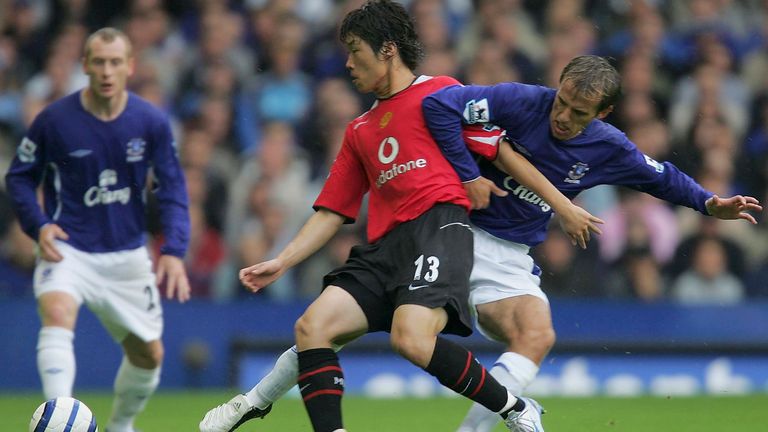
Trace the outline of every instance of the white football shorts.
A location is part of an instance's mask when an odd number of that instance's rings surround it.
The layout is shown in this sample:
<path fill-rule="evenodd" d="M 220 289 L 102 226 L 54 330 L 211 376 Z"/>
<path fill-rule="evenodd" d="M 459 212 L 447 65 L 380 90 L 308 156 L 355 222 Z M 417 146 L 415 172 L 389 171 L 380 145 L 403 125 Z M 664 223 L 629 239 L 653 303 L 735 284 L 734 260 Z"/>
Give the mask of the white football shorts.
<path fill-rule="evenodd" d="M 470 278 L 470 289 L 469 300 L 476 327 L 486 338 L 493 340 L 482 328 L 477 321 L 477 305 L 488 303 L 511 297 L 526 295 L 532 295 L 549 304 L 547 296 L 540 288 L 540 271 L 529 254 L 530 248 L 526 245 L 498 238 L 473 225 L 472 227 L 474 238 L 474 263 Z"/>
<path fill-rule="evenodd" d="M 34 292 L 36 297 L 48 292 L 63 291 L 73 296 L 79 305 L 83 303 L 96 315 L 115 341 L 120 343 L 130 332 L 146 342 L 160 339 L 163 330 L 162 307 L 149 253 L 145 247 L 125 251 L 102 253 L 92 253 L 81 251 L 59 240 L 56 246 L 64 258 L 59 262 L 51 262 L 39 259 L 34 272 Z"/>

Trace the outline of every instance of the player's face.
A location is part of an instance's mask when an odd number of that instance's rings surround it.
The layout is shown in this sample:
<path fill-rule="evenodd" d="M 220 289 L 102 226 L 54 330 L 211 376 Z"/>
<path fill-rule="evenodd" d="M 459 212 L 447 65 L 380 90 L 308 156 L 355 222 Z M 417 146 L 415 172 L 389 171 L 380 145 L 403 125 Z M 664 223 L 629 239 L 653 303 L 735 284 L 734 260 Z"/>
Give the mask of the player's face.
<path fill-rule="evenodd" d="M 133 72 L 133 59 L 129 57 L 126 41 L 119 37 L 109 42 L 96 38 L 91 42 L 89 52 L 83 63 L 84 72 L 89 76 L 89 86 L 94 95 L 107 99 L 120 95 L 126 89 L 127 79 Z"/>
<path fill-rule="evenodd" d="M 356 36 L 350 35 L 345 42 L 348 52 L 346 67 L 350 73 L 354 86 L 362 93 L 376 92 L 376 90 L 385 86 L 388 62 L 376 55 L 370 45 Z"/>
<path fill-rule="evenodd" d="M 550 115 L 550 128 L 553 136 L 560 140 L 567 140 L 572 138 L 579 134 L 593 119 L 597 118 L 602 119 L 611 111 L 612 107 L 606 108 L 605 110 L 598 112 L 599 100 L 585 97 L 578 93 L 571 81 L 567 80 L 562 82 L 556 94 L 555 99 Z"/>

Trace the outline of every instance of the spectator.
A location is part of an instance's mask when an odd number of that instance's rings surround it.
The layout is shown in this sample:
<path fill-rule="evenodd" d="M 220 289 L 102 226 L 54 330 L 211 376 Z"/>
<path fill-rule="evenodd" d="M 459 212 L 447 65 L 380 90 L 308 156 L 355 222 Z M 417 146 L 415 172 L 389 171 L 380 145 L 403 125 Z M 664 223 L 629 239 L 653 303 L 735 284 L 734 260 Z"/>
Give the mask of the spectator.
<path fill-rule="evenodd" d="M 295 15 L 283 15 L 277 17 L 275 32 L 268 41 L 267 63 L 263 71 L 250 83 L 248 93 L 248 100 L 252 101 L 252 110 L 255 114 L 255 121 L 262 123 L 275 121 L 284 122 L 294 127 L 298 127 L 305 118 L 311 104 L 311 79 L 300 68 L 301 55 L 306 36 L 304 23 Z"/>
<path fill-rule="evenodd" d="M 606 297 L 624 299 L 635 299 L 645 302 L 653 302 L 664 298 L 666 282 L 660 265 L 646 244 L 639 246 L 631 246 L 624 250 L 621 257 L 615 263 L 602 281 L 602 288 Z"/>
<path fill-rule="evenodd" d="M 747 260 L 745 251 L 741 244 L 733 239 L 725 236 L 723 232 L 723 226 L 715 219 L 702 217 L 696 230 L 682 240 L 679 245 L 675 253 L 673 261 L 669 265 L 666 270 L 670 277 L 674 279 L 684 272 L 692 267 L 693 258 L 698 245 L 705 239 L 712 238 L 716 239 L 721 245 L 725 254 L 727 271 L 741 280 L 746 276 L 747 270 L 750 266 L 750 262 Z"/>
<path fill-rule="evenodd" d="M 224 223 L 226 206 L 228 201 L 228 187 L 230 180 L 228 172 L 231 168 L 230 162 L 217 153 L 214 144 L 207 133 L 200 129 L 188 128 L 184 133 L 181 145 L 181 160 L 185 170 L 192 170 L 202 173 L 206 191 L 205 195 L 202 200 L 207 225 L 220 233 L 224 232 Z"/>
<path fill-rule="evenodd" d="M 315 179 L 319 177 L 324 179 L 341 145 L 344 131 L 348 122 L 357 117 L 362 110 L 360 100 L 350 87 L 346 78 L 330 78 L 321 81 L 317 84 L 313 98 L 313 103 L 301 134 L 301 145 L 307 152 L 312 172 L 311 178 Z"/>
<path fill-rule="evenodd" d="M 728 270 L 725 249 L 721 241 L 713 237 L 708 237 L 700 240 L 693 250 L 692 263 L 691 267 L 682 273 L 674 282 L 671 288 L 671 296 L 675 301 L 688 305 L 706 304 L 723 305 L 735 304 L 740 302 L 744 299 L 745 293 L 744 287 L 737 277 Z"/>
<path fill-rule="evenodd" d="M 625 250 L 647 248 L 659 264 L 664 264 L 670 261 L 679 241 L 679 234 L 675 214 L 665 203 L 647 194 L 621 189 L 619 205 L 604 215 L 605 224 L 603 228 L 603 234 L 600 238 L 600 254 L 602 259 L 607 262 L 613 262 L 621 258 Z"/>
<path fill-rule="evenodd" d="M 578 251 L 572 245 L 569 237 L 559 229 L 558 224 L 553 221 L 553 227 L 548 230 L 548 235 L 544 242 L 533 250 L 534 261 L 541 267 L 541 287 L 548 297 L 596 298 L 603 295 L 601 287 L 597 282 L 597 276 L 601 271 L 601 266 L 597 252 L 597 239 L 593 239 L 588 245 L 586 250 Z"/>

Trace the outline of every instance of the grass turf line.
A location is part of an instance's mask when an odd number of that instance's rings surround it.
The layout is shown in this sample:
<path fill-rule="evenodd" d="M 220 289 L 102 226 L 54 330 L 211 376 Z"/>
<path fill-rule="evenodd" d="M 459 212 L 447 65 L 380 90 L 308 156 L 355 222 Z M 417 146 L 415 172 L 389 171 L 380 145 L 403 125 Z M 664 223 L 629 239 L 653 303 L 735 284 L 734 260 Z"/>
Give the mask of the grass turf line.
<path fill-rule="evenodd" d="M 672 432 L 702 432 L 726 430 L 738 430 L 742 432 L 760 432 L 768 430 L 768 394 L 747 396 L 702 397 L 582 398 L 539 398 L 549 413 L 544 416 L 544 426 L 548 432 L 645 432 L 649 431 Z M 352 432 L 392 432 L 455 431 L 470 403 L 462 398 L 397 399 L 370 399 L 350 396 L 343 399 L 346 428 Z M 197 424 L 208 409 L 227 400 L 235 393 L 231 391 L 205 392 L 175 392 L 163 391 L 153 397 L 147 409 L 138 420 L 136 426 L 144 432 L 177 431 L 197 431 Z M 266 419 L 250 421 L 237 432 L 270 431 L 293 432 L 312 431 L 301 401 L 296 399 L 286 399 L 278 402 Z M 20 394 L 0 393 L 0 416 L 3 420 L 0 431 L 26 431 L 32 412 L 42 401 L 42 396 L 32 393 Z M 111 407 L 111 395 L 107 393 L 84 393 L 76 395 L 94 411 L 102 431 Z M 501 425 L 493 431 L 505 431 Z"/>

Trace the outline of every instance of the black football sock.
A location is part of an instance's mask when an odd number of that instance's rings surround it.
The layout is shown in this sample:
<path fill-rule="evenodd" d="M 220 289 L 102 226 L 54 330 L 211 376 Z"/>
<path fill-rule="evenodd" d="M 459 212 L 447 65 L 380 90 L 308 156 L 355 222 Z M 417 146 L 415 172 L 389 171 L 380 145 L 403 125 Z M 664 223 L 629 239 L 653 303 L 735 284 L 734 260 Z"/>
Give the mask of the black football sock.
<path fill-rule="evenodd" d="M 298 383 L 306 409 L 315 432 L 331 432 L 342 428 L 341 401 L 343 393 L 344 383 L 343 374 L 336 353 L 330 348 L 317 348 L 298 352 L 299 372 Z"/>
<path fill-rule="evenodd" d="M 505 417 L 512 405 L 508 400 L 508 390 L 497 382 L 477 360 L 471 352 L 459 345 L 438 336 L 432 357 L 429 364 L 425 369 L 429 373 L 437 378 L 441 384 L 466 397 Z"/>

